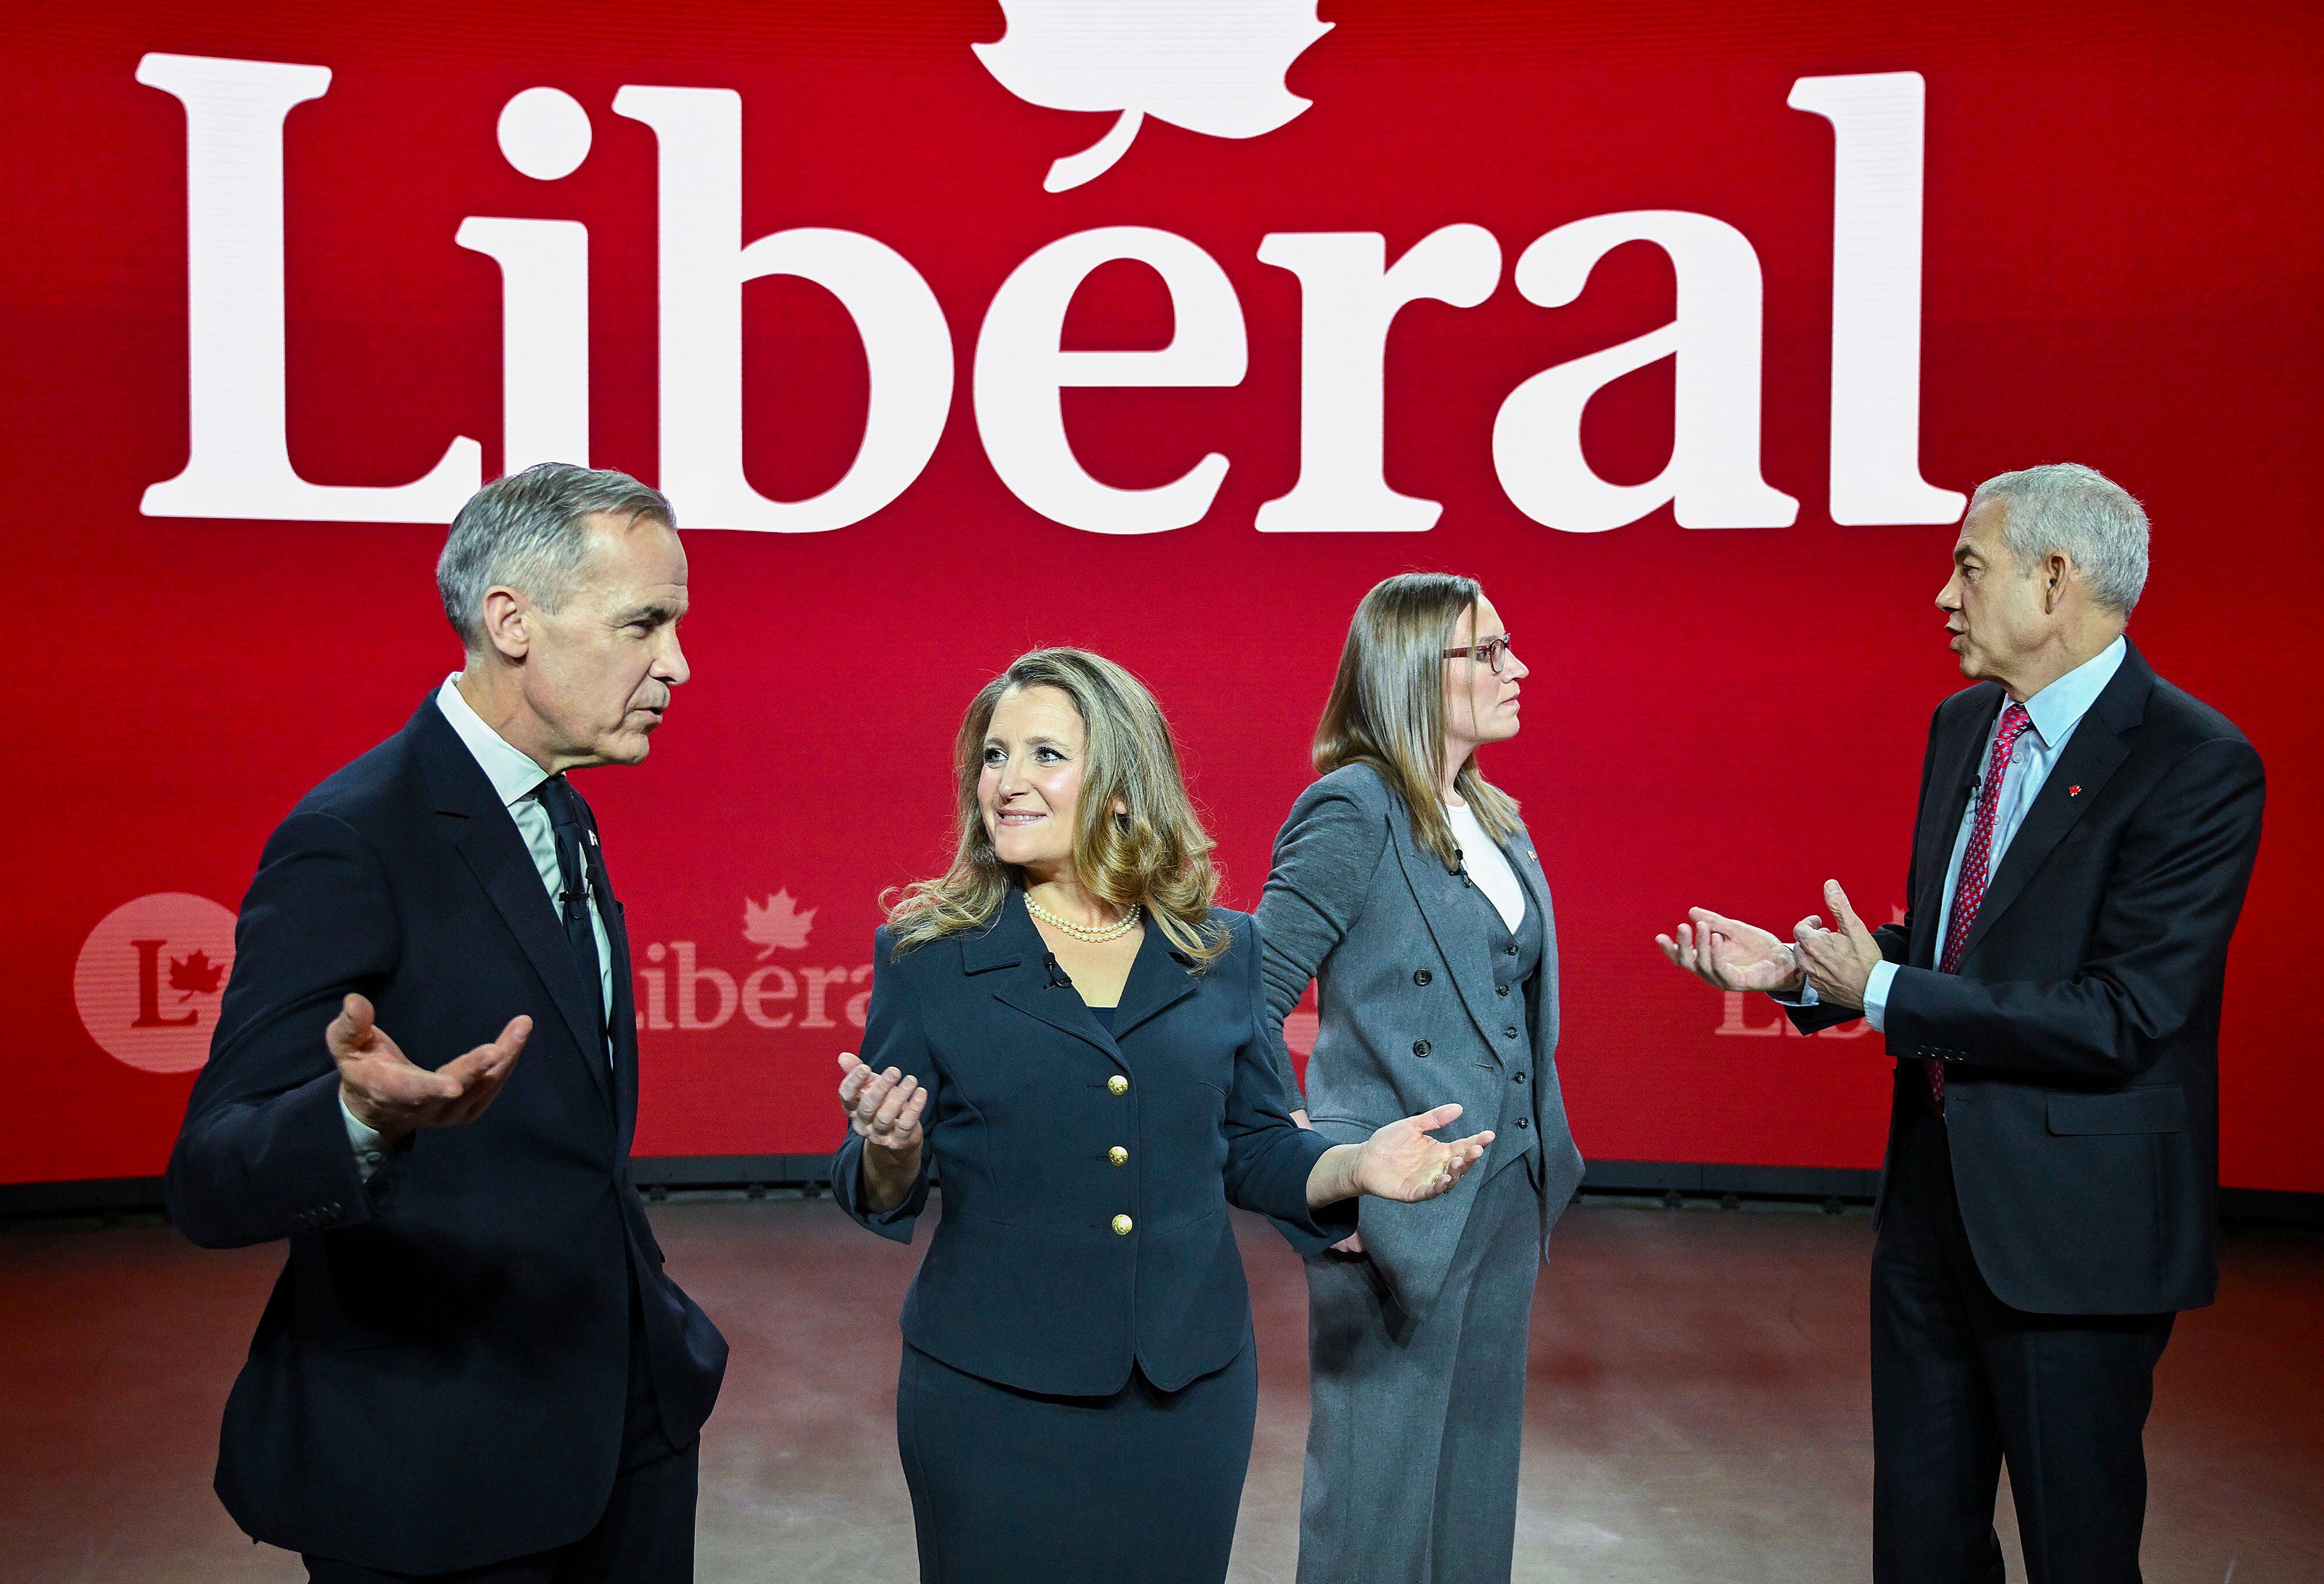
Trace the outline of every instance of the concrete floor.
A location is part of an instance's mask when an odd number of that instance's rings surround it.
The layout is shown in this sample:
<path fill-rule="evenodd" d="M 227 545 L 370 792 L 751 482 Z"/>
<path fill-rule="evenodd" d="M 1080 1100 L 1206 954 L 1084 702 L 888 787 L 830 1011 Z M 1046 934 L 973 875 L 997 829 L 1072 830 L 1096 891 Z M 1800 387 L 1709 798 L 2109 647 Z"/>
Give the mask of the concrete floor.
<path fill-rule="evenodd" d="M 1591 1202 L 1568 1213 L 1536 1306 L 1517 1578 L 1613 1584 L 1806 1584 L 1868 1579 L 1869 1469 L 1864 1330 L 1868 1219 L 1777 1209 L 1674 1211 Z M 208 1491 L 217 1414 L 281 1257 L 277 1248 L 204 1254 L 161 1226 L 14 1229 L 0 1239 L 0 1580 L 186 1584 L 303 1579 L 296 1560 L 240 1537 Z M 724 1397 L 706 1432 L 699 1576 L 704 1580 L 908 1581 L 916 1577 L 908 1506 L 891 1438 L 896 1312 L 918 1254 L 859 1233 L 825 1202 L 673 1201 L 653 1212 L 672 1267 L 726 1331 L 734 1349 Z M 2149 1439 L 2153 1489 L 2145 1576 L 2163 1584 L 2278 1584 L 2324 1579 L 2324 1239 L 2255 1232 L 2229 1240 L 2221 1303 L 2184 1319 L 2163 1366 Z M 1296 1259 L 1263 1224 L 1242 1226 L 1260 1337 L 1264 1395 L 1231 1579 L 1248 1584 L 1293 1578 L 1305 1405 L 1305 1292 Z"/>

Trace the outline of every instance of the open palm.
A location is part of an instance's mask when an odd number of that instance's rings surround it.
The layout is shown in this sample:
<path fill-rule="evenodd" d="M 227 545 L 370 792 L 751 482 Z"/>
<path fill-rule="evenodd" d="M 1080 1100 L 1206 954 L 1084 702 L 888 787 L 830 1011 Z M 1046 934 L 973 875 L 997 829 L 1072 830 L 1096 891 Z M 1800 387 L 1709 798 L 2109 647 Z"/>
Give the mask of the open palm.
<path fill-rule="evenodd" d="M 345 996 L 340 1014 L 326 1027 L 326 1045 L 339 1071 L 343 1101 L 358 1120 L 393 1139 L 420 1128 L 458 1125 L 475 1119 L 490 1105 L 508 1078 L 533 1026 L 530 1017 L 512 1018 L 498 1037 L 431 1070 L 413 1064 L 387 1032 L 376 1024 L 374 1006 L 365 997 L 351 993 Z"/>
<path fill-rule="evenodd" d="M 1456 1120 L 1462 1111 L 1458 1104 L 1450 1104 L 1388 1124 L 1376 1131 L 1362 1147 L 1354 1173 L 1354 1185 L 1360 1193 L 1402 1202 L 1418 1202 L 1446 1193 L 1483 1153 L 1495 1136 L 1489 1130 L 1448 1143 L 1432 1137 L 1430 1133 Z"/>
<path fill-rule="evenodd" d="M 1658 935 L 1655 941 L 1667 959 L 1723 991 L 1759 991 L 1783 990 L 1798 983 L 1799 972 L 1791 944 L 1765 929 L 1697 907 L 1689 910 L 1688 922 L 1678 925 L 1674 936 Z"/>

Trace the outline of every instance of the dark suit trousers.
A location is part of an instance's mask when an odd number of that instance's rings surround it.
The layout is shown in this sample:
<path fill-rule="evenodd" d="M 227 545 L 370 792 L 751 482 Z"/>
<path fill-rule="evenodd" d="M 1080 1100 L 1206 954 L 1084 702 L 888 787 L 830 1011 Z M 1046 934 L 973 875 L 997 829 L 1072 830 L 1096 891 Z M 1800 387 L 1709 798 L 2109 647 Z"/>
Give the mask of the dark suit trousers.
<path fill-rule="evenodd" d="M 2006 1573 L 1992 1519 L 2000 1467 L 2006 1459 L 2031 1584 L 2135 1584 L 2147 1491 L 2142 1434 L 2153 1397 L 2153 1375 L 2176 1317 L 2029 1314 L 2003 1305 L 1980 1277 L 1960 1217 L 1943 1119 L 1906 1100 L 1911 1115 L 1894 1140 L 1871 1274 L 1871 1364 L 1875 1442 L 1874 1576 L 1878 1584 L 2001 1584 Z"/>
<path fill-rule="evenodd" d="M 433 1584 L 691 1584 L 693 1579 L 700 1444 L 698 1435 L 679 1449 L 666 1435 L 654 1393 L 639 1299 L 633 1286 L 629 1344 L 628 1399 L 622 1457 L 605 1511 L 590 1533 L 563 1547 L 455 1573 L 429 1575 L 393 1573 L 312 1555 L 305 1556 L 310 1584 L 408 1584 L 422 1577 Z M 477 1468 L 472 1477 L 488 1482 L 494 1477 L 492 1469 Z M 462 1448 L 438 1449 L 446 1459 L 459 1459 Z"/>

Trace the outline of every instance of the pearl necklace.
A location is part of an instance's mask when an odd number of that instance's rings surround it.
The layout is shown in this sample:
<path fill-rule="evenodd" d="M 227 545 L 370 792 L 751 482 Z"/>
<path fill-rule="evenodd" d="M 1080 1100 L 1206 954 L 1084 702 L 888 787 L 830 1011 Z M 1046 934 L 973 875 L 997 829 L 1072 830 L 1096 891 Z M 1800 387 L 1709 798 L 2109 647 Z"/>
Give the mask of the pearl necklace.
<path fill-rule="evenodd" d="M 1140 905 L 1133 904 L 1120 920 L 1111 926 L 1093 927 L 1074 923 L 1053 913 L 1039 904 L 1027 892 L 1024 898 L 1028 911 L 1037 919 L 1080 941 L 1095 944 L 1119 939 L 1138 926 L 1143 911 Z"/>

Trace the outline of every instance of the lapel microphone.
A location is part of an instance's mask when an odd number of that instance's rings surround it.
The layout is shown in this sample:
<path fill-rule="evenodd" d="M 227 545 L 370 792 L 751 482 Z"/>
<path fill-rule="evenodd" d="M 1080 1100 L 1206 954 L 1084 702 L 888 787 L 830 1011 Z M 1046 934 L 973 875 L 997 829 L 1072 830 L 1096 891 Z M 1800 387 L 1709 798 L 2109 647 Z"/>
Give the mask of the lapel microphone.
<path fill-rule="evenodd" d="M 1073 981 L 1066 976 L 1056 959 L 1054 953 L 1044 953 L 1044 962 L 1047 972 L 1045 988 L 1073 988 Z"/>

